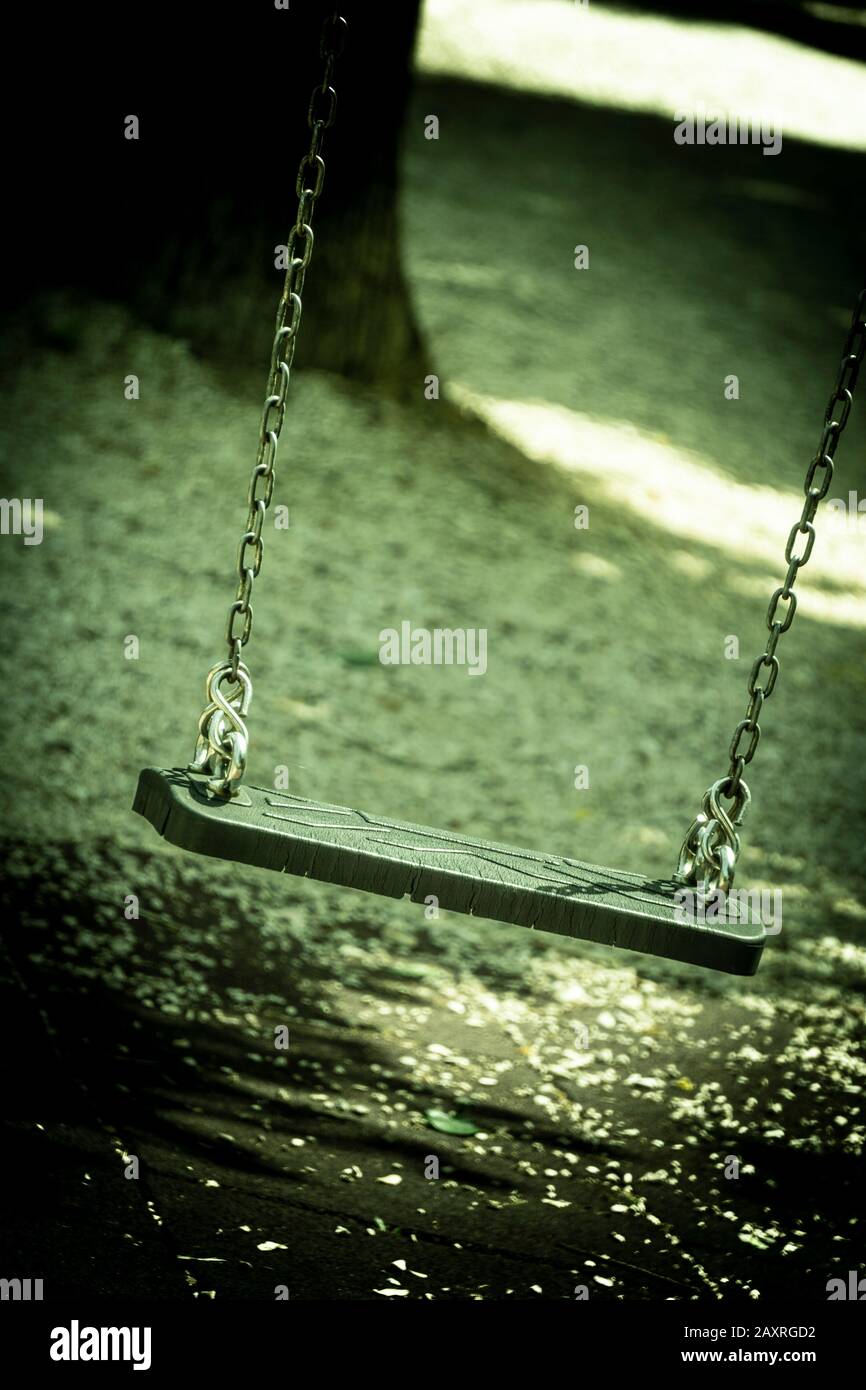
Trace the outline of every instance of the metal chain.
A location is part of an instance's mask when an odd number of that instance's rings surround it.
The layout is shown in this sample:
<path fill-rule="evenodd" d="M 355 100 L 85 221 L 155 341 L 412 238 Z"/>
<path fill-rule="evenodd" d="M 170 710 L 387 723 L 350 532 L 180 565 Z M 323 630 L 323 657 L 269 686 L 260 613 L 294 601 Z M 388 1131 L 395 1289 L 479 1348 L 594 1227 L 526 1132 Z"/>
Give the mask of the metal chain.
<path fill-rule="evenodd" d="M 338 96 L 332 84 L 335 65 L 345 46 L 346 22 L 336 8 L 323 23 L 319 52 L 324 64 L 321 80 L 311 92 L 306 121 L 311 134 L 309 148 L 300 161 L 295 186 L 298 201 L 297 214 L 288 238 L 286 275 L 277 310 L 266 396 L 261 419 L 257 456 L 248 491 L 248 516 L 237 554 L 238 588 L 229 610 L 225 633 L 229 659 L 213 667 L 207 678 L 208 704 L 200 717 L 197 744 L 191 770 L 209 774 L 208 788 L 216 794 L 229 795 L 236 791 L 245 771 L 248 737 L 244 721 L 252 696 L 251 677 L 240 656 L 251 635 L 253 616 L 251 597 L 254 581 L 261 569 L 264 544 L 261 530 L 273 495 L 277 449 L 285 414 L 287 393 L 302 311 L 302 293 L 314 243 L 312 221 L 326 172 L 322 151 L 324 132 L 334 124 Z"/>
<path fill-rule="evenodd" d="M 705 893 L 731 887 L 740 842 L 734 827 L 740 825 L 751 797 L 742 773 L 755 754 L 761 733 L 758 717 L 774 689 L 780 665 L 775 652 L 780 637 L 790 629 L 798 603 L 793 587 L 800 569 L 809 561 L 815 539 L 814 520 L 819 504 L 826 495 L 833 475 L 836 448 L 851 412 L 854 390 L 866 348 L 866 289 L 859 296 L 845 344 L 835 387 L 825 411 L 821 439 L 806 474 L 804 486 L 805 501 L 800 518 L 791 528 L 784 552 L 788 568 L 784 583 L 773 592 L 765 620 L 770 634 L 763 651 L 752 666 L 747 687 L 749 699 L 745 717 L 737 724 L 730 747 L 730 763 L 727 775 L 715 782 L 705 795 L 700 812 L 684 839 L 675 876 L 676 881 L 702 887 Z M 726 813 L 720 802 L 721 795 L 734 801 Z M 763 686 L 756 683 L 763 668 L 768 672 Z M 805 537 L 801 554 L 794 553 L 800 536 Z M 740 744 L 747 735 L 748 743 L 743 753 Z M 780 602 L 785 605 L 779 618 Z M 814 485 L 820 469 L 819 485 Z"/>

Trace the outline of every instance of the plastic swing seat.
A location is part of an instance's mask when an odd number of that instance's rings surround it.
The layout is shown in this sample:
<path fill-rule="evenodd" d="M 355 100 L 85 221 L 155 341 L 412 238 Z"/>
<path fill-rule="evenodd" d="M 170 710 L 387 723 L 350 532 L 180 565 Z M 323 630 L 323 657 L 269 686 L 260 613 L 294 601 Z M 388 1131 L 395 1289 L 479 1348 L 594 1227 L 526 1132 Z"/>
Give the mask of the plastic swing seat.
<path fill-rule="evenodd" d="M 141 772 L 133 807 L 170 843 L 196 853 L 293 874 L 395 898 L 408 895 L 415 903 L 434 897 L 440 908 L 747 976 L 756 972 L 767 936 L 763 925 L 736 918 L 736 898 L 728 897 L 714 922 L 691 921 L 673 897 L 682 884 L 586 864 L 574 859 L 505 846 L 459 834 L 388 819 L 247 784 L 230 799 L 208 791 L 207 776 L 186 770 L 146 768 Z"/>

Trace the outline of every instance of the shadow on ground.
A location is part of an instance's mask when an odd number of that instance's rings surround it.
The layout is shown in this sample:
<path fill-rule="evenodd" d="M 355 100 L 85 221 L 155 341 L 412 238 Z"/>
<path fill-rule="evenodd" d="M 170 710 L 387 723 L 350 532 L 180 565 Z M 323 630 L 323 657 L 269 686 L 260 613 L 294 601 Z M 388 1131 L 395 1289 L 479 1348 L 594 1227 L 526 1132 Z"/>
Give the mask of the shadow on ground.
<path fill-rule="evenodd" d="M 6 1153 L 19 1175 L 4 1226 L 5 1258 L 46 1280 L 47 1296 L 77 1293 L 268 1298 L 283 1284 L 294 1298 L 371 1298 L 378 1290 L 415 1298 L 569 1298 L 586 1282 L 593 1297 L 821 1296 L 827 1277 L 856 1254 L 857 1137 L 832 1125 L 857 1066 L 855 1028 L 836 1011 L 794 998 L 726 1000 L 683 987 L 676 996 L 627 967 L 607 967 L 545 949 L 509 988 L 473 968 L 458 981 L 437 962 L 435 933 L 404 927 L 399 957 L 393 931 L 333 915 L 326 892 L 318 903 L 278 876 L 261 887 L 168 856 L 131 853 L 110 845 L 34 847 L 12 846 L 13 885 L 2 905 L 17 928 L 10 936 L 3 975 L 9 1050 L 29 1060 L 14 1100 Z M 478 1129 L 464 1138 L 432 1129 L 430 1111 L 462 1116 Z M 123 916 L 124 888 L 133 882 L 151 904 L 136 921 Z M 580 1052 L 573 1033 L 577 1002 L 593 1042 Z M 289 1049 L 274 1047 L 280 1027 L 288 1027 Z"/>

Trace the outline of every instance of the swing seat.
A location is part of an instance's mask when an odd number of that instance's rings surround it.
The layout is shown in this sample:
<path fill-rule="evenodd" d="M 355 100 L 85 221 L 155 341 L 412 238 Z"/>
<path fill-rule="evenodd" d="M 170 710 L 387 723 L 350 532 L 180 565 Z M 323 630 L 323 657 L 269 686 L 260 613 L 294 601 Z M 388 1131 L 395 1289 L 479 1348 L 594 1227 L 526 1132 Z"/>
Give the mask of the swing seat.
<path fill-rule="evenodd" d="M 166 840 L 186 850 L 397 898 L 408 894 L 415 903 L 435 898 L 440 908 L 681 961 L 738 975 L 755 974 L 767 935 L 762 925 L 739 920 L 730 901 L 712 924 L 684 920 L 672 896 L 682 885 L 589 865 L 573 859 L 509 847 L 453 833 L 372 816 L 353 809 L 315 802 L 286 793 L 244 785 L 230 801 L 207 790 L 207 776 L 186 769 L 143 769 L 132 809 L 145 817 Z"/>

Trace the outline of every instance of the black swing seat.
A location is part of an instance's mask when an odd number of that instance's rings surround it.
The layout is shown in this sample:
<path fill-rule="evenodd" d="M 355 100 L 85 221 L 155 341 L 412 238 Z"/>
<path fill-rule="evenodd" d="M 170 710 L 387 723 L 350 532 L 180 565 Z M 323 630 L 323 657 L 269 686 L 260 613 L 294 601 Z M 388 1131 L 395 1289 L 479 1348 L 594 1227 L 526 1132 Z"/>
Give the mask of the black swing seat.
<path fill-rule="evenodd" d="M 680 885 L 589 865 L 570 858 L 509 847 L 450 832 L 372 816 L 350 808 L 324 804 L 281 792 L 246 785 L 230 800 L 208 791 L 206 776 L 183 769 L 141 771 L 133 809 L 147 819 L 166 840 L 186 850 L 397 898 L 407 895 L 420 904 L 434 897 L 440 908 L 682 961 L 739 975 L 755 974 L 765 942 L 764 926 L 737 919 L 731 900 L 715 922 L 684 920 L 672 897 Z"/>

